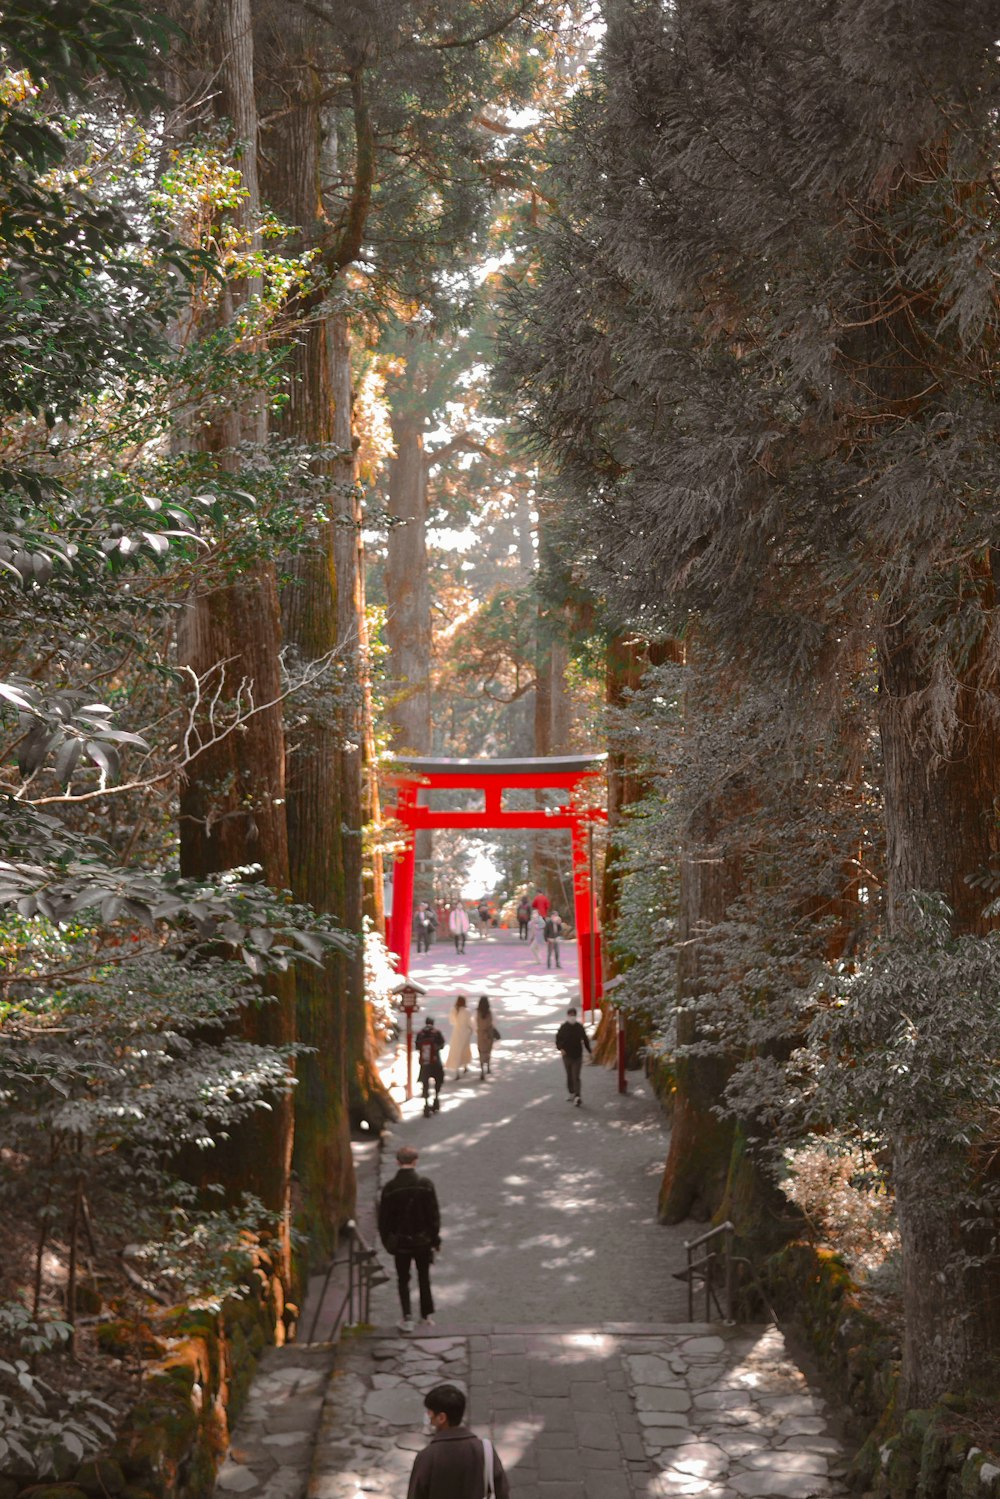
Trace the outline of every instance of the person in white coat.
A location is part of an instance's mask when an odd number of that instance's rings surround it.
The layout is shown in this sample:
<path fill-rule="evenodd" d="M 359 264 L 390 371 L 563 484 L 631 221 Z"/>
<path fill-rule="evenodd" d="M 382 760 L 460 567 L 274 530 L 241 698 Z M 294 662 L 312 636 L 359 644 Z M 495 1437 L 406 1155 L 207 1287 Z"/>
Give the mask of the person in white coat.
<path fill-rule="evenodd" d="M 451 1031 L 448 1052 L 445 1061 L 446 1070 L 454 1069 L 456 1081 L 463 1071 L 467 1072 L 472 1060 L 471 1036 L 472 1030 L 472 1018 L 469 1012 L 465 995 L 459 994 L 451 1014 Z"/>
<path fill-rule="evenodd" d="M 456 953 L 464 953 L 466 940 L 470 925 L 469 918 L 464 906 L 460 901 L 455 901 L 449 913 L 449 930 L 455 942 Z"/>

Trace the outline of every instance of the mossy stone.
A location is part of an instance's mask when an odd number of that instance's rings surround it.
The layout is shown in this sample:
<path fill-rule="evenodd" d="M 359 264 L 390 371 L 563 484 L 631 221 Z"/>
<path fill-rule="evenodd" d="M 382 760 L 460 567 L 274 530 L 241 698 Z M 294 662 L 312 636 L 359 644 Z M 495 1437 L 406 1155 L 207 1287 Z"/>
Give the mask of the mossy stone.
<path fill-rule="evenodd" d="M 86 1499 L 85 1492 L 74 1484 L 60 1483 L 43 1483 L 31 1486 L 21 1491 L 21 1499 Z"/>
<path fill-rule="evenodd" d="M 122 1358 L 137 1354 L 144 1359 L 161 1358 L 166 1346 L 147 1323 L 134 1324 L 121 1320 L 100 1323 L 96 1330 L 96 1340 L 101 1351 L 110 1356 Z"/>
<path fill-rule="evenodd" d="M 125 1487 L 125 1478 L 120 1465 L 111 1458 L 98 1457 L 81 1464 L 74 1477 L 74 1482 L 87 1494 L 102 1499 L 106 1495 L 118 1496 Z"/>

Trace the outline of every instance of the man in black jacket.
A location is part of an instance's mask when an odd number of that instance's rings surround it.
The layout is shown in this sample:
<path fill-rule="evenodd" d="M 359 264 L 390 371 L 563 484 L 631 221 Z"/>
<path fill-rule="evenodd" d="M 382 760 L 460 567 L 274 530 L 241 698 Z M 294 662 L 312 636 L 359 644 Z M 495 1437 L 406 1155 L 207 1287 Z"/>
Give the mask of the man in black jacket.
<path fill-rule="evenodd" d="M 566 1073 L 568 1090 L 568 1101 L 581 1107 L 581 1077 L 583 1050 L 591 1055 L 591 1047 L 585 1028 L 576 1018 L 577 1014 L 575 1007 L 570 1007 L 567 1012 L 567 1018 L 560 1027 L 556 1036 L 556 1045 L 562 1056 Z"/>
<path fill-rule="evenodd" d="M 415 1044 L 419 1066 L 418 1080 L 422 1088 L 424 1117 L 429 1117 L 432 1111 L 437 1112 L 440 1107 L 440 1092 L 444 1079 L 444 1074 L 441 1056 L 445 1046 L 445 1037 L 435 1026 L 432 1018 L 428 1016 L 415 1039 Z M 430 1086 L 433 1081 L 434 1087 L 433 1106 L 430 1100 Z"/>
<path fill-rule="evenodd" d="M 482 1499 L 486 1491 L 486 1457 L 483 1441 L 461 1423 L 465 1412 L 465 1396 L 455 1385 L 438 1385 L 425 1396 L 425 1403 L 431 1429 L 431 1439 L 427 1447 L 417 1454 L 411 1474 L 407 1499 Z M 493 1492 L 497 1499 L 509 1499 L 509 1483 L 495 1448 L 492 1452 Z"/>
<path fill-rule="evenodd" d="M 400 1329 L 405 1332 L 413 1331 L 410 1290 L 410 1266 L 415 1263 L 418 1281 L 421 1318 L 426 1325 L 433 1325 L 434 1306 L 430 1283 L 430 1269 L 434 1250 L 440 1248 L 440 1211 L 435 1189 L 430 1179 L 417 1175 L 415 1168 L 419 1153 L 414 1147 L 403 1145 L 397 1151 L 398 1172 L 383 1186 L 378 1209 L 378 1228 L 384 1247 L 394 1256 L 402 1314 Z"/>

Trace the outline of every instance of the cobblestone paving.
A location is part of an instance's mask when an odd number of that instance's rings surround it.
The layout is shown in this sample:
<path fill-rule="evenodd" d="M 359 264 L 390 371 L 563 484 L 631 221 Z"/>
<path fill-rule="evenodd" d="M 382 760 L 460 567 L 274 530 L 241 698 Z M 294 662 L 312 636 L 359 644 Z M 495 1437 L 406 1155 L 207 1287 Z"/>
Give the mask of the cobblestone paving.
<path fill-rule="evenodd" d="M 495 1439 L 517 1499 L 710 1499 L 840 1499 L 846 1458 L 822 1400 L 810 1392 L 776 1329 L 721 1329 L 705 1324 L 641 1329 L 611 1324 L 597 1329 L 494 1329 L 408 1339 L 383 1333 L 342 1347 L 325 1403 L 307 1499 L 404 1499 L 414 1453 L 424 1445 L 422 1396 L 445 1378 L 468 1390 L 472 1428 Z"/>
<path fill-rule="evenodd" d="M 248 1499 L 298 1499 L 305 1493 L 324 1396 L 334 1363 L 335 1349 L 330 1346 L 290 1346 L 268 1350 L 262 1358 L 217 1481 L 217 1494 Z"/>

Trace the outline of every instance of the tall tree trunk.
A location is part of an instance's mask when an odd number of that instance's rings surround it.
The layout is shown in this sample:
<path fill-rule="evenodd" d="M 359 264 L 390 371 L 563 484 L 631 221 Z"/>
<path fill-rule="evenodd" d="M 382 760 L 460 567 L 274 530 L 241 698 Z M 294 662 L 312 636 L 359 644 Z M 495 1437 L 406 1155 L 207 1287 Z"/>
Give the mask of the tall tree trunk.
<path fill-rule="evenodd" d="M 327 320 L 330 388 L 333 402 L 334 442 L 345 457 L 338 459 L 342 477 L 336 491 L 334 538 L 338 641 L 343 652 L 347 686 L 340 712 L 340 776 L 343 816 L 341 830 L 344 879 L 343 920 L 350 930 L 361 934 L 364 902 L 364 859 L 363 834 L 366 793 L 366 744 L 370 731 L 370 700 L 365 679 L 367 669 L 362 518 L 354 455 L 351 414 L 352 384 L 350 336 L 346 317 L 334 316 Z M 348 1101 L 352 1118 L 379 1131 L 385 1122 L 398 1117 L 398 1111 L 381 1080 L 376 1064 L 373 1036 L 365 1000 L 363 952 L 361 943 L 349 963 L 346 1016 L 347 1023 Z"/>
<path fill-rule="evenodd" d="M 390 652 L 390 672 L 396 690 L 390 710 L 396 748 L 428 754 L 431 746 L 431 703 L 430 690 L 432 641 L 430 592 L 426 532 L 428 509 L 428 464 L 423 445 L 423 420 L 417 413 L 405 412 L 393 416 L 392 427 L 395 450 L 389 473 L 389 500 L 394 524 L 389 528 L 385 574 L 387 602 L 386 634 Z"/>
<path fill-rule="evenodd" d="M 570 710 L 566 682 L 568 651 L 562 618 L 553 619 L 550 610 L 539 608 L 536 644 L 536 684 L 534 696 L 534 754 L 540 757 L 560 755 L 568 750 Z M 570 862 L 565 834 L 537 832 L 533 836 L 532 874 L 535 885 L 547 894 L 563 914 L 573 910 L 572 885 L 566 878 Z M 544 793 L 537 792 L 536 806 L 545 806 Z"/>
<path fill-rule="evenodd" d="M 734 1138 L 734 1123 L 715 1114 L 731 1069 L 728 1057 L 714 1053 L 681 1057 L 676 1065 L 677 1087 L 669 1149 L 659 1196 L 659 1216 L 664 1223 L 677 1223 L 689 1216 L 702 1220 L 712 1217 L 724 1199 Z M 679 1017 L 677 1027 L 677 1044 L 688 1047 L 700 1039 L 697 1018 L 684 1004 L 703 991 L 705 975 L 704 940 L 707 932 L 722 919 L 743 888 L 744 871 L 741 853 L 726 845 L 726 829 L 743 802 L 743 788 L 735 785 L 724 788 L 691 824 L 680 862 L 680 894 L 677 932 Z"/>
<path fill-rule="evenodd" d="M 884 799 L 887 836 L 887 908 L 890 934 L 905 937 L 909 919 L 906 896 L 912 891 L 942 894 L 952 908 L 954 934 L 984 934 L 984 891 L 970 883 L 970 877 L 996 865 L 1000 854 L 1000 825 L 996 815 L 997 775 L 1000 764 L 1000 724 L 988 701 L 995 691 L 990 664 L 997 646 L 987 633 L 966 670 L 957 703 L 957 727 L 946 754 L 933 752 L 913 720 L 912 707 L 931 686 L 920 663 L 909 619 L 902 615 L 880 644 L 879 720 L 884 759 Z M 892 1142 L 892 1169 L 902 1243 L 905 1326 L 903 1377 L 908 1405 L 927 1405 L 947 1390 L 964 1390 L 995 1376 L 1000 1335 L 1000 1262 L 995 1235 L 946 1216 L 936 1198 L 935 1180 L 950 1185 L 968 1175 L 967 1151 L 960 1145 L 943 1139 L 934 1162 L 899 1135 Z"/>
<path fill-rule="evenodd" d="M 360 846 L 359 797 L 344 781 L 344 698 L 350 695 L 358 632 L 345 641 L 340 624 L 345 610 L 338 561 L 355 534 L 336 538 L 348 491 L 353 489 L 349 400 L 333 387 L 329 332 L 317 291 L 296 306 L 302 321 L 286 362 L 288 399 L 280 434 L 307 447 L 327 449 L 312 467 L 324 481 L 324 507 L 329 518 L 317 524 L 310 548 L 285 561 L 280 611 L 291 671 L 321 671 L 301 712 L 291 702 L 287 792 L 291 889 L 297 898 L 338 917 L 347 930 L 360 934 L 360 877 L 356 893 L 349 888 L 355 860 L 347 858 L 345 828 L 352 829 Z M 338 1228 L 354 1211 L 355 1189 L 348 1112 L 349 1010 L 363 1003 L 358 983 L 359 958 L 336 954 L 299 975 L 297 1002 L 298 1034 L 310 1051 L 301 1057 L 295 1100 L 296 1123 L 294 1165 L 299 1182 L 303 1223 L 316 1247 L 329 1250 Z M 298 11 L 280 16 L 281 38 L 267 34 L 269 55 L 279 54 L 285 63 L 277 107 L 264 138 L 267 200 L 302 236 L 293 249 L 311 248 L 322 236 L 319 178 L 322 86 L 308 24 Z M 350 569 L 343 590 L 351 598 Z"/>
<path fill-rule="evenodd" d="M 395 749 L 429 755 L 432 748 L 431 703 L 432 629 L 429 567 L 426 536 L 428 512 L 428 462 L 423 443 L 423 417 L 418 411 L 404 410 L 393 414 L 392 427 L 395 449 L 389 472 L 389 503 L 394 522 L 388 533 L 385 581 L 387 602 L 386 637 L 390 652 L 390 674 L 394 687 L 390 711 Z M 428 829 L 416 834 L 415 899 L 433 901 L 433 835 Z"/>
<path fill-rule="evenodd" d="M 619 919 L 621 894 L 620 837 L 629 806 L 642 797 L 645 787 L 634 757 L 613 737 L 607 760 L 608 842 L 601 892 L 602 927 L 611 933 Z M 630 694 L 638 689 L 648 668 L 671 660 L 681 664 L 685 658 L 682 641 L 672 640 L 651 646 L 631 634 L 612 636 L 607 643 L 605 657 L 605 702 L 610 710 L 619 711 L 624 708 Z M 596 1039 L 595 1054 L 600 1062 L 613 1063 L 617 1055 L 617 1019 L 613 1008 L 605 1006 Z M 639 1066 L 640 1052 L 648 1038 L 647 1028 L 630 1018 L 625 1026 L 626 1066 Z M 618 973 L 609 944 L 604 945 L 609 978 Z"/>
<path fill-rule="evenodd" d="M 232 704 L 241 688 L 251 695 L 256 709 L 243 729 L 202 752 L 188 768 L 180 799 L 180 859 L 182 873 L 198 878 L 243 865 L 259 864 L 265 881 L 279 890 L 289 882 L 280 663 L 281 638 L 274 569 L 258 562 L 241 582 L 209 592 L 196 592 L 187 605 L 179 633 L 181 658 L 200 679 L 211 674 L 223 704 Z M 218 81 L 218 110 L 235 130 L 245 199 L 233 214 L 253 246 L 259 248 L 260 202 L 256 168 L 257 126 L 249 0 L 219 0 L 207 42 Z M 292 1104 L 288 1094 L 272 1100 L 272 1111 L 236 1125 L 212 1162 L 233 1191 L 251 1190 L 272 1210 L 284 1213 L 288 1207 L 292 1140 Z M 204 449 L 217 454 L 220 468 L 239 471 L 239 443 L 262 443 L 267 435 L 264 395 L 255 393 L 197 435 Z M 272 1002 L 244 1011 L 243 1034 L 261 1044 L 286 1044 L 295 1038 L 295 981 L 290 973 L 271 981 Z M 217 327 L 230 325 L 245 300 L 260 288 L 255 283 L 229 284 L 222 292 Z M 200 705 L 197 722 L 206 738 L 212 725 Z"/>

